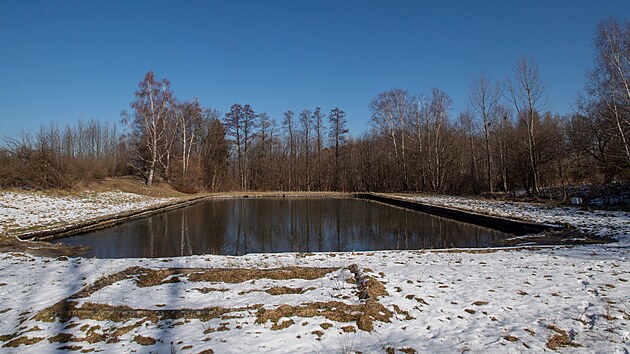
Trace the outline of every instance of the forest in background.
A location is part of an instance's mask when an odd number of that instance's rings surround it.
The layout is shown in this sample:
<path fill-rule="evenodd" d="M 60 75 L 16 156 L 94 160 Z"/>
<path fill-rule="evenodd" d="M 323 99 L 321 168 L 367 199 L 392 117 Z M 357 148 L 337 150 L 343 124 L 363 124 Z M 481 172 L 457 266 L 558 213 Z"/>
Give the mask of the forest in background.
<path fill-rule="evenodd" d="M 159 79 L 149 71 L 139 84 L 128 112 L 123 112 L 120 125 L 95 121 L 80 122 L 72 126 L 46 125 L 38 131 L 7 139 L 0 151 L 0 186 L 7 188 L 68 188 L 82 182 L 117 176 L 138 175 L 150 186 L 156 179 L 165 180 L 183 192 L 242 190 L 424 192 L 460 194 L 474 194 L 525 191 L 529 194 L 542 194 L 547 187 L 559 187 L 566 190 L 570 185 L 624 183 L 630 181 L 630 24 L 610 18 L 600 22 L 595 32 L 593 66 L 587 75 L 586 85 L 576 101 L 575 112 L 561 116 L 548 111 L 545 84 L 533 58 L 521 56 L 503 82 L 491 82 L 482 72 L 469 83 L 469 109 L 451 115 L 451 98 L 437 87 L 417 96 L 400 89 L 385 90 L 370 101 L 371 121 L 369 129 L 359 136 L 351 136 L 346 126 L 346 113 L 339 107 L 311 107 L 295 112 L 288 110 L 280 117 L 271 117 L 246 104 L 234 103 L 226 114 L 202 105 L 198 100 L 184 101 L 178 100 L 167 79 Z"/>

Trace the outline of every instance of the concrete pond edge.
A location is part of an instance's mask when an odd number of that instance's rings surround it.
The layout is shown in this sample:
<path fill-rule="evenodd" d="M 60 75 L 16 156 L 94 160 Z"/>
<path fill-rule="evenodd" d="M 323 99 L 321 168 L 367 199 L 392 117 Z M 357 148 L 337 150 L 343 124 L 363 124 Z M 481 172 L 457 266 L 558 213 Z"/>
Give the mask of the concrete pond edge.
<path fill-rule="evenodd" d="M 110 227 L 131 220 L 145 217 L 160 213 L 190 206 L 206 200 L 232 198 L 281 198 L 320 197 L 353 198 L 371 201 L 405 209 L 427 213 L 433 215 L 509 233 L 519 237 L 524 235 L 539 234 L 542 240 L 554 233 L 562 234 L 568 231 L 571 225 L 564 225 L 532 222 L 493 215 L 483 214 L 455 208 L 424 203 L 393 196 L 374 193 L 326 193 L 322 194 L 314 193 L 288 193 L 277 192 L 273 193 L 239 193 L 220 195 L 206 195 L 154 205 L 149 207 L 96 218 L 63 226 L 20 233 L 11 235 L 22 241 L 46 241 L 63 238 Z M 587 243 L 607 243 L 613 241 L 594 238 Z M 498 245 L 499 246 L 518 247 L 520 246 L 513 244 Z M 533 240 L 539 247 L 546 243 Z"/>
<path fill-rule="evenodd" d="M 163 212 L 186 207 L 211 198 L 211 195 L 192 198 L 154 205 L 147 208 L 137 209 L 112 215 L 108 215 L 60 227 L 27 232 L 13 235 L 12 236 L 21 240 L 42 241 L 57 239 L 97 230 L 113 226 L 129 220 L 140 218 Z"/>

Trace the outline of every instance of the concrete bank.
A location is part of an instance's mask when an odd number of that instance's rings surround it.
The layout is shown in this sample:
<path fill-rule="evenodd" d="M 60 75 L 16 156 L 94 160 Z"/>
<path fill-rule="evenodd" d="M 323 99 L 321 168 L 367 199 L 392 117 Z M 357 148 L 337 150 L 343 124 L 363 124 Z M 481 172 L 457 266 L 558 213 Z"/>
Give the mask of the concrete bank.
<path fill-rule="evenodd" d="M 360 199 L 365 199 L 426 213 L 454 220 L 482 226 L 517 235 L 535 234 L 547 231 L 562 231 L 565 227 L 561 225 L 536 223 L 483 214 L 446 207 L 426 204 L 415 201 L 369 193 L 359 193 L 354 196 Z"/>
<path fill-rule="evenodd" d="M 44 240 L 49 240 L 66 237 L 78 234 L 97 230 L 113 226 L 129 220 L 140 218 L 167 211 L 186 207 L 211 198 L 211 196 L 203 196 L 180 200 L 164 204 L 157 205 L 142 209 L 134 210 L 113 215 L 109 215 L 80 222 L 73 223 L 69 225 L 47 229 L 27 232 L 12 236 L 22 240 L 31 240 L 35 241 Z"/>

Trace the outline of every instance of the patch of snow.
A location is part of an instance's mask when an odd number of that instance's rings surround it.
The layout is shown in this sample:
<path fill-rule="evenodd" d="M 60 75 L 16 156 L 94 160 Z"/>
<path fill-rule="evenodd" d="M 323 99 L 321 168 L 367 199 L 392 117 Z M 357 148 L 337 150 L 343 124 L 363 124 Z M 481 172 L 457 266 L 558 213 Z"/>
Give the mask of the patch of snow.
<path fill-rule="evenodd" d="M 52 196 L 39 192 L 20 192 L 0 191 L 0 234 L 18 232 L 25 229 L 42 226 L 53 226 L 96 218 L 144 208 L 172 201 L 177 198 L 156 198 L 118 191 L 104 192 L 85 192 L 78 196 Z"/>

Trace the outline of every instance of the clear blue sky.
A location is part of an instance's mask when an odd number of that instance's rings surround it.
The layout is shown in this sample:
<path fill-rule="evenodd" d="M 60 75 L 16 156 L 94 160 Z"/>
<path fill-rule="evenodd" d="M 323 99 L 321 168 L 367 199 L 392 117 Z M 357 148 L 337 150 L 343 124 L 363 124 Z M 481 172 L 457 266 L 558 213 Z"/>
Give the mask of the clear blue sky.
<path fill-rule="evenodd" d="M 347 112 L 351 132 L 356 136 L 366 128 L 369 120 L 368 102 L 379 92 L 399 87 L 417 95 L 436 86 L 448 93 L 454 101 L 452 117 L 466 107 L 471 78 L 483 70 L 494 80 L 503 79 L 521 53 L 535 57 L 548 89 L 549 109 L 560 114 L 568 113 L 584 83 L 584 73 L 592 64 L 592 40 L 596 23 L 612 14 L 622 21 L 630 16 L 630 1 L 356 1 L 50 1 L 0 0 L 0 135 L 14 136 L 23 129 L 30 130 L 50 121 L 62 123 L 91 119 L 118 121 L 120 111 L 128 108 L 137 84 L 148 70 L 171 80 L 176 95 L 183 100 L 198 96 L 202 104 L 225 112 L 233 102 L 250 103 L 257 112 L 266 112 L 278 119 L 288 108 L 295 112 L 321 105 L 327 112 L 336 105 Z"/>

